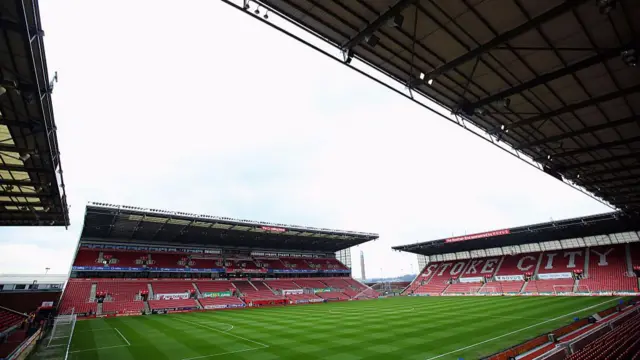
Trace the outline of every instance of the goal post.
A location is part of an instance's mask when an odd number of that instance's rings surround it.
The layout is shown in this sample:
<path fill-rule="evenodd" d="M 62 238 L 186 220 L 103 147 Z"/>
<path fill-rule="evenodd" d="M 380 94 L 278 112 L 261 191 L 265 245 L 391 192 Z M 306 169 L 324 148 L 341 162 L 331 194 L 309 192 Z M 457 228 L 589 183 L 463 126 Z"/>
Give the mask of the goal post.
<path fill-rule="evenodd" d="M 491 294 L 500 293 L 500 292 L 497 287 L 489 286 L 483 286 L 485 287 L 480 287 L 476 289 L 475 293 L 484 294 Z"/>
<path fill-rule="evenodd" d="M 559 295 L 571 293 L 574 293 L 574 285 L 553 285 L 553 292 L 555 296 Z"/>
<path fill-rule="evenodd" d="M 47 348 L 58 348 L 58 351 L 61 355 L 64 350 L 64 359 L 68 358 L 70 348 L 77 319 L 77 314 L 71 314 L 69 315 L 59 315 L 54 319 L 52 328 L 49 339 L 47 343 Z"/>

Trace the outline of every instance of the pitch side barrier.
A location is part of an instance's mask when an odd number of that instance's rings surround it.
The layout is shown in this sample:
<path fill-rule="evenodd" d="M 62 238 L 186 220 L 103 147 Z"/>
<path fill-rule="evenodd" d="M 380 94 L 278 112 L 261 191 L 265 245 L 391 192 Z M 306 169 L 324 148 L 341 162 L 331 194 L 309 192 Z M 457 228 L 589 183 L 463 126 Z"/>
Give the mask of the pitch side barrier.
<path fill-rule="evenodd" d="M 621 305 L 617 305 L 597 313 L 587 318 L 577 320 L 570 324 L 531 339 L 507 349 L 483 358 L 483 360 L 508 360 L 531 351 L 544 345 L 550 343 L 555 343 L 559 338 L 582 328 L 593 322 L 590 318 L 603 318 L 614 313 L 622 311 Z M 618 318 L 607 322 L 595 329 L 600 329 L 615 325 L 622 318 Z M 593 330 L 578 337 L 567 345 L 569 347 L 588 336 L 593 334 Z M 629 300 L 624 305 L 634 305 L 636 300 Z M 560 348 L 565 357 L 566 355 L 566 347 Z M 639 310 L 637 307 L 634 311 L 628 313 L 634 313 Z M 592 341 L 593 337 L 589 337 L 588 342 Z M 556 355 L 555 351 L 550 355 Z"/>

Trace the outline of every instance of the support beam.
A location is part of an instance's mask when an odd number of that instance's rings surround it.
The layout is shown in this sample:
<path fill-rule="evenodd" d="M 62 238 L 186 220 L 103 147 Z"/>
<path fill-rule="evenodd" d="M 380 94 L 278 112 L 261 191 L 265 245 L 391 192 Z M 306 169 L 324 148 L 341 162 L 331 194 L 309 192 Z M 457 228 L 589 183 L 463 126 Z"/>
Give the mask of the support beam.
<path fill-rule="evenodd" d="M 637 136 L 629 138 L 611 142 L 603 143 L 595 146 L 582 148 L 554 154 L 551 154 L 552 159 L 573 156 L 600 150 L 609 149 L 618 146 L 622 146 L 636 142 L 640 142 L 640 136 Z M 547 157 L 538 157 L 533 159 L 536 161 L 540 161 Z"/>
<path fill-rule="evenodd" d="M 561 166 L 560 166 L 558 170 L 563 171 L 593 166 L 594 165 L 598 165 L 605 164 L 611 162 L 632 159 L 640 159 L 640 153 L 632 153 L 628 154 L 610 157 L 605 158 L 596 160 Z"/>
<path fill-rule="evenodd" d="M 635 165 L 627 166 L 623 166 L 611 168 L 589 172 L 584 173 L 584 177 L 598 176 L 605 175 L 610 175 L 614 176 L 618 174 L 625 174 L 633 170 L 640 170 L 640 163 Z"/>
<path fill-rule="evenodd" d="M 4 170 L 9 171 L 31 172 L 37 173 L 41 173 L 50 174 L 54 172 L 52 169 L 37 168 L 25 166 L 7 165 L 0 164 L 0 171 Z"/>
<path fill-rule="evenodd" d="M 630 176 L 625 176 L 617 177 L 602 179 L 598 179 L 587 181 L 585 181 L 581 182 L 582 185 L 587 186 L 600 185 L 607 184 L 613 182 L 620 182 L 632 180 L 636 180 L 640 178 L 640 175 L 628 175 Z"/>
<path fill-rule="evenodd" d="M 549 137 L 531 142 L 520 146 L 514 149 L 523 150 L 531 148 L 537 146 L 549 143 L 556 142 L 570 138 L 603 130 L 637 122 L 640 121 L 640 117 L 636 116 L 633 116 L 622 119 L 613 121 L 603 124 L 594 126 L 586 127 L 580 130 L 572 132 L 564 133 L 554 136 Z"/>
<path fill-rule="evenodd" d="M 5 211 L 3 210 L 0 214 L 0 221 L 7 220 L 29 220 L 38 221 L 32 218 L 28 219 L 24 219 L 25 216 L 33 217 L 34 212 L 30 211 L 10 210 Z M 59 217 L 63 216 L 63 213 L 57 212 L 51 212 L 38 211 L 36 210 L 35 212 L 41 220 L 53 220 Z M 0 202 L 0 206 L 16 206 L 13 204 L 3 204 L 3 202 Z M 12 216 L 18 217 L 18 219 L 11 217 Z M 60 219 L 60 221 L 64 222 L 64 219 Z M 20 217 L 23 219 L 19 219 Z"/>
<path fill-rule="evenodd" d="M 498 36 L 486 43 L 433 70 L 426 75 L 425 78 L 434 78 L 455 68 L 494 48 L 531 30 L 538 27 L 542 24 L 562 15 L 573 9 L 573 8 L 589 1 L 590 0 L 566 0 L 561 4 L 534 18 L 529 21 Z"/>
<path fill-rule="evenodd" d="M 556 79 L 569 75 L 578 71 L 592 66 L 598 64 L 615 57 L 620 56 L 620 53 L 627 47 L 623 48 L 610 49 L 601 53 L 560 69 L 536 77 L 528 81 L 495 94 L 484 98 L 465 106 L 465 112 L 473 114 L 473 110 L 507 98 L 513 95 L 518 94 L 524 91 L 549 82 Z"/>
<path fill-rule="evenodd" d="M 14 121 L 10 120 L 0 119 L 0 125 L 4 125 L 8 127 L 17 127 L 27 129 L 29 129 L 33 131 L 40 131 L 44 130 L 44 124 L 41 123 L 36 121 Z"/>
<path fill-rule="evenodd" d="M 0 142 L 0 152 L 5 152 L 24 153 L 28 153 L 33 155 L 35 153 L 39 155 L 46 152 L 39 148 L 30 148 L 18 147 L 14 145 L 9 145 L 5 143 Z"/>
<path fill-rule="evenodd" d="M 508 124 L 505 128 L 510 130 L 533 124 L 540 121 L 569 112 L 577 110 L 603 102 L 609 101 L 621 97 L 640 91 L 640 85 L 635 85 L 635 86 L 627 88 L 611 93 L 570 105 L 553 111 L 528 118 Z M 495 129 L 494 132 L 499 132 L 499 129 Z"/>
<path fill-rule="evenodd" d="M 43 193 L 21 193 L 13 191 L 0 191 L 0 197 L 4 197 L 25 198 L 35 198 L 37 199 L 51 197 L 51 194 L 42 192 Z M 40 204 L 32 203 L 30 204 L 37 205 L 42 205 Z M 27 204 L 26 202 L 25 205 Z"/>
<path fill-rule="evenodd" d="M 416 2 L 416 0 L 400 0 L 394 5 L 381 15 L 352 38 L 345 43 L 342 47 L 342 51 L 348 50 L 354 47 L 363 41 L 367 36 L 371 35 L 395 16 L 398 15 L 408 7 Z"/>
<path fill-rule="evenodd" d="M 636 188 L 640 187 L 640 181 L 635 181 L 637 182 L 622 184 L 617 184 L 609 186 L 603 187 L 600 189 L 604 191 L 618 189 L 632 188 Z"/>
<path fill-rule="evenodd" d="M 14 22 L 10 20 L 0 18 L 0 29 L 8 30 L 22 33 L 26 31 L 26 27 L 21 23 Z M 35 29 L 36 28 L 30 28 L 30 33 L 36 35 L 40 36 L 44 36 L 44 31 Z"/>

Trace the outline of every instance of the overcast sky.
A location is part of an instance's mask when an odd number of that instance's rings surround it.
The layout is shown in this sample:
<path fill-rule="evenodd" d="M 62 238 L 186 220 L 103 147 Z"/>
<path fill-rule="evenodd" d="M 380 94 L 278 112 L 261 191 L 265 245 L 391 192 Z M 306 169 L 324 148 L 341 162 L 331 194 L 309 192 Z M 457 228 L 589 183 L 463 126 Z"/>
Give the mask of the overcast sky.
<path fill-rule="evenodd" d="M 295 224 L 379 233 L 381 239 L 352 250 L 354 273 L 359 275 L 359 250 L 364 250 L 369 277 L 392 276 L 418 269 L 415 255 L 392 252 L 391 246 L 606 211 L 606 207 L 360 75 L 217 0 L 153 1 L 125 1 L 41 0 L 40 6 L 49 72 L 58 72 L 60 82 L 55 87 L 53 98 L 72 225 L 68 230 L 52 228 L 0 228 L 0 273 L 41 273 L 49 266 L 52 273 L 67 273 L 81 229 L 85 204 L 93 201 Z"/>

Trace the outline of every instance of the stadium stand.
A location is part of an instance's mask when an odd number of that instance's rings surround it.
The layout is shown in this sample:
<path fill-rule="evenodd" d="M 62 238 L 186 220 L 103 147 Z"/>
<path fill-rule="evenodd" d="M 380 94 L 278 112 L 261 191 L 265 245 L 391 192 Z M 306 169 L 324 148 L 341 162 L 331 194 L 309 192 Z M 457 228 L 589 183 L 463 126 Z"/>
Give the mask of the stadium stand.
<path fill-rule="evenodd" d="M 294 281 L 290 280 L 271 280 L 273 281 L 268 281 L 267 283 L 270 288 L 274 290 L 289 290 L 300 289 L 300 288 Z"/>
<path fill-rule="evenodd" d="M 236 307 L 244 307 L 245 303 L 240 299 L 234 296 L 221 296 L 223 297 L 200 298 L 198 300 L 204 309 L 218 309 Z"/>
<path fill-rule="evenodd" d="M 87 208 L 80 244 L 59 309 L 63 313 L 74 311 L 82 316 L 123 315 L 203 309 L 218 309 L 251 306 L 280 305 L 339 300 L 376 298 L 379 294 L 351 278 L 349 267 L 335 257 L 337 252 L 376 238 L 376 234 L 296 227 L 287 228 L 280 225 L 206 216 L 195 217 L 187 214 L 105 204 L 91 203 Z M 167 247 L 166 244 L 177 238 L 182 247 Z M 99 224 L 114 224 L 118 231 L 109 231 Z M 128 233 L 130 244 L 120 242 L 123 233 Z M 163 215 L 166 221 L 161 232 L 156 231 Z M 350 262 L 350 254 L 342 257 Z M 340 235 L 340 241 L 335 240 L 335 235 Z M 290 236 L 280 236 L 288 231 Z M 207 232 L 200 231 L 207 226 Z"/>
<path fill-rule="evenodd" d="M 640 238 L 636 230 L 637 224 L 618 211 L 589 217 L 564 220 L 488 232 L 395 247 L 395 250 L 407 251 L 430 257 L 431 261 L 403 293 L 411 295 L 438 295 L 475 293 L 476 285 L 482 285 L 478 294 L 543 294 L 576 293 L 580 295 L 629 295 L 640 294 L 638 283 L 639 269 L 633 265 L 639 259 L 635 249 L 640 249 Z M 466 281 L 475 285 L 465 285 Z"/>
<path fill-rule="evenodd" d="M 616 246 L 608 246 L 594 247 L 589 249 L 590 253 L 589 259 L 588 270 L 586 278 L 579 280 L 579 285 L 593 292 L 604 292 L 621 291 L 638 292 L 638 282 L 635 276 L 631 277 L 632 271 L 628 268 L 625 247 L 620 245 Z"/>
<path fill-rule="evenodd" d="M 98 305 L 93 300 L 95 299 L 90 299 L 93 283 L 90 279 L 69 279 L 64 291 L 59 308 L 59 312 L 65 314 L 73 310 L 77 313 L 83 314 L 91 312 L 95 313 Z"/>
<path fill-rule="evenodd" d="M 234 292 L 235 288 L 233 284 L 229 281 L 212 281 L 200 280 L 195 282 L 196 286 L 201 293 L 210 292 L 223 292 L 227 291 Z"/>
<path fill-rule="evenodd" d="M 285 265 L 280 259 L 276 258 L 275 259 L 271 258 L 255 258 L 255 263 L 261 268 L 269 269 L 284 270 L 288 268 Z"/>
<path fill-rule="evenodd" d="M 8 329 L 12 327 L 20 324 L 25 318 L 25 316 L 18 313 L 14 311 L 7 309 L 0 308 L 0 333 L 4 332 Z"/>
<path fill-rule="evenodd" d="M 198 304 L 197 304 L 195 299 L 168 299 L 164 300 L 148 300 L 149 305 L 152 310 L 177 309 L 181 309 L 192 310 L 198 308 Z"/>
<path fill-rule="evenodd" d="M 147 281 L 125 280 L 100 279 L 95 281 L 96 285 L 96 292 L 103 293 L 107 296 L 102 304 L 102 314 L 116 313 L 120 314 L 127 313 L 140 313 L 144 308 L 144 304 L 140 296 L 143 291 L 147 290 Z"/>
<path fill-rule="evenodd" d="M 472 282 L 468 283 L 460 283 L 452 284 L 445 290 L 444 294 L 471 294 L 478 293 L 483 284 L 484 283 L 478 282 Z"/>
<path fill-rule="evenodd" d="M 160 280 L 151 282 L 152 287 L 155 295 L 160 294 L 189 293 L 195 289 L 191 281 L 169 280 Z"/>
<path fill-rule="evenodd" d="M 631 355 L 635 356 L 640 354 L 640 313 L 634 312 L 634 314 L 623 321 L 617 324 L 612 328 L 605 326 L 603 330 L 604 334 L 595 340 L 589 343 L 568 357 L 569 360 L 599 360 L 604 359 L 608 360 L 612 359 L 623 360 L 631 359 Z"/>
<path fill-rule="evenodd" d="M 319 280 L 298 279 L 294 280 L 294 281 L 299 287 L 304 288 L 315 289 L 313 288 L 319 289 L 324 288 L 328 287 L 326 286 L 328 285 Z"/>
<path fill-rule="evenodd" d="M 549 293 L 564 292 L 569 293 L 574 292 L 574 285 L 575 283 L 573 279 L 555 279 L 551 280 L 530 280 L 526 286 L 526 292 L 535 293 Z"/>
<path fill-rule="evenodd" d="M 98 263 L 99 252 L 91 250 L 84 250 L 80 249 L 76 257 L 73 264 L 75 266 L 95 266 L 100 263 Z"/>

